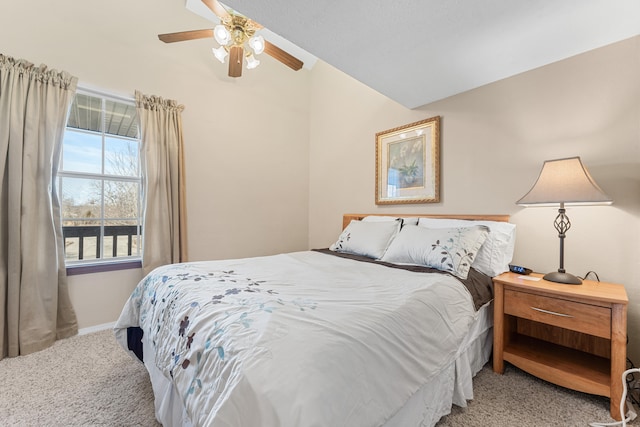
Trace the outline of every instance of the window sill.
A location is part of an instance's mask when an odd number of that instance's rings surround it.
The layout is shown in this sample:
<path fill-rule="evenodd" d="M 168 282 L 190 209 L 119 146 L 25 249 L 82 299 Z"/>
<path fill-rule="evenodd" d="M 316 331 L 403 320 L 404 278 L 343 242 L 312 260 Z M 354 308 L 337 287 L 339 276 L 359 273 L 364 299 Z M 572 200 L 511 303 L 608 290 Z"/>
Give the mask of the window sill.
<path fill-rule="evenodd" d="M 141 260 L 128 260 L 130 261 L 110 262 L 103 262 L 92 264 L 79 264 L 68 266 L 66 268 L 67 277 L 68 276 L 114 271 L 120 270 L 142 268 Z"/>

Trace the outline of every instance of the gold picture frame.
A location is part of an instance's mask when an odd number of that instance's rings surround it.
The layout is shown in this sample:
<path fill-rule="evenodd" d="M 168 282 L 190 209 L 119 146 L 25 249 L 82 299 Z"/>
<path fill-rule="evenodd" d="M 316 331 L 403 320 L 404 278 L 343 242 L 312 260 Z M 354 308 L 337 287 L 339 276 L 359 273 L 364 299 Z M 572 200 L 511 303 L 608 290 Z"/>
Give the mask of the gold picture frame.
<path fill-rule="evenodd" d="M 440 116 L 436 116 L 424 120 L 381 132 L 376 134 L 376 190 L 375 201 L 376 205 L 398 204 L 436 203 L 440 201 Z"/>

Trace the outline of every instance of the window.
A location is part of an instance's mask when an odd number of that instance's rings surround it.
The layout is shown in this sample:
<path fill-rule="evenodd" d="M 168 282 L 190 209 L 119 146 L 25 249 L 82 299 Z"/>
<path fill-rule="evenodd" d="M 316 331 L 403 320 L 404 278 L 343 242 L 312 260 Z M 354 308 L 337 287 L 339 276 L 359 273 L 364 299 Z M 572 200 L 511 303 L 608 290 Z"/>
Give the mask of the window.
<path fill-rule="evenodd" d="M 70 266 L 139 259 L 141 255 L 141 198 L 142 184 L 140 162 L 140 140 L 138 119 L 134 101 L 122 99 L 79 89 L 71 106 L 63 141 L 62 151 L 57 177 L 62 209 L 62 219 L 66 265 Z"/>

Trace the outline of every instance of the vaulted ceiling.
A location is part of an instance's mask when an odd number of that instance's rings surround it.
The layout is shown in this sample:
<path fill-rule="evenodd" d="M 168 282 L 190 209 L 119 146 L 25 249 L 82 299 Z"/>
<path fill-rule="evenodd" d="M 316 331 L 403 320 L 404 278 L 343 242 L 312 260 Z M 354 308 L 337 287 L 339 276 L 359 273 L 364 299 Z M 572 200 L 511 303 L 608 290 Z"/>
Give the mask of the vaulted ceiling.
<path fill-rule="evenodd" d="M 225 0 L 224 4 L 259 22 L 276 35 L 295 45 L 286 50 L 295 55 L 311 55 L 300 59 L 313 62 L 314 56 L 331 65 L 408 108 L 413 108 L 578 54 L 640 34 L 640 0 L 402 0 L 391 1 L 371 0 L 271 0 L 267 1 L 245 0 Z"/>

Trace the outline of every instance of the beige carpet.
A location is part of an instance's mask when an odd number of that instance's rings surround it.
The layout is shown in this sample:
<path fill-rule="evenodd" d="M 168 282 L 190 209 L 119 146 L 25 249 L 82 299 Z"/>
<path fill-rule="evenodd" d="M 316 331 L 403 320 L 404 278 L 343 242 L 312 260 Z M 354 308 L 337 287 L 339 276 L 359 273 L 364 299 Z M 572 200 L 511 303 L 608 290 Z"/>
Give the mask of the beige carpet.
<path fill-rule="evenodd" d="M 494 374 L 489 363 L 478 374 L 474 380 L 474 400 L 470 401 L 467 408 L 453 407 L 451 414 L 441 419 L 436 427 L 484 426 L 499 427 L 566 427 L 573 426 L 587 427 L 590 422 L 614 422 L 609 413 L 609 399 L 577 392 L 553 385 L 530 375 L 508 364 L 504 375 Z"/>
<path fill-rule="evenodd" d="M 86 335 L 78 336 L 56 342 L 51 348 L 30 355 L 0 360 L 0 426 L 160 426 L 155 420 L 152 391 L 147 372 L 143 365 L 132 359 L 116 342 L 112 331 L 108 330 Z"/>
<path fill-rule="evenodd" d="M 0 361 L 0 426 L 158 426 L 154 416 L 152 392 L 147 373 L 142 364 L 135 361 L 118 346 L 109 330 L 58 341 L 53 347 L 35 354 Z M 440 421 L 438 427 L 482 426 L 501 427 L 587 426 L 590 421 L 610 421 L 608 410 L 608 399 L 574 392 L 544 382 L 509 366 L 504 375 L 497 375 L 487 366 L 477 376 L 474 385 L 475 398 L 467 408 L 454 407 L 451 414 Z"/>

